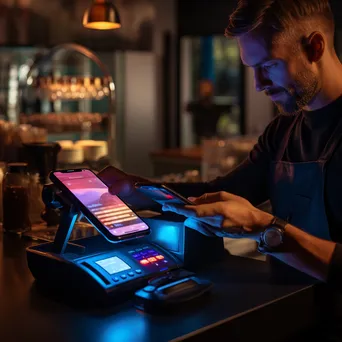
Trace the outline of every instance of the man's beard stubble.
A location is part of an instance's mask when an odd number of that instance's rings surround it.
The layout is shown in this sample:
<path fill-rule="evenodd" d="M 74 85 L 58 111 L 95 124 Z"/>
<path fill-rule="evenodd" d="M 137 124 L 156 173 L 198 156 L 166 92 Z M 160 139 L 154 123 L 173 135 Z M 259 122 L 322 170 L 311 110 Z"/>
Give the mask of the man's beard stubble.
<path fill-rule="evenodd" d="M 297 74 L 297 76 L 294 85 L 288 88 L 284 88 L 284 92 L 285 92 L 287 96 L 287 100 L 284 102 L 276 101 L 274 102 L 277 107 L 281 115 L 293 116 L 296 115 L 302 111 L 304 107 L 308 105 L 315 98 L 318 93 L 320 89 L 320 82 L 318 77 L 311 70 L 306 70 Z"/>

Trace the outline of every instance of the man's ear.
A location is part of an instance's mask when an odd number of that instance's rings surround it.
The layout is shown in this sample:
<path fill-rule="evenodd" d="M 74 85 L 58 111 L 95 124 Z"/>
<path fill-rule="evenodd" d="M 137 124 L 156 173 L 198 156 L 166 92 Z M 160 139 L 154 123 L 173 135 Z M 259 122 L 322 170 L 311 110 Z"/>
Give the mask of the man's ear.
<path fill-rule="evenodd" d="M 325 39 L 322 33 L 318 32 L 313 32 L 309 37 L 305 39 L 305 49 L 309 62 L 314 63 L 316 63 L 320 61 L 324 53 L 325 49 Z"/>

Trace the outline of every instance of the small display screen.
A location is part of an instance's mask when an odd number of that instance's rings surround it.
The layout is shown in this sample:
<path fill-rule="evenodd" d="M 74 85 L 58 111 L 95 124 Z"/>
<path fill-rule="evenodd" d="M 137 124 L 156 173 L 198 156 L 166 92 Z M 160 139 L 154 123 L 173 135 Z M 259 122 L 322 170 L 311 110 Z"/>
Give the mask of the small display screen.
<path fill-rule="evenodd" d="M 131 267 L 119 258 L 115 256 L 116 257 L 113 257 L 101 260 L 96 262 L 96 264 L 97 264 L 101 267 L 107 272 L 112 275 L 113 274 L 130 269 L 131 269 Z"/>

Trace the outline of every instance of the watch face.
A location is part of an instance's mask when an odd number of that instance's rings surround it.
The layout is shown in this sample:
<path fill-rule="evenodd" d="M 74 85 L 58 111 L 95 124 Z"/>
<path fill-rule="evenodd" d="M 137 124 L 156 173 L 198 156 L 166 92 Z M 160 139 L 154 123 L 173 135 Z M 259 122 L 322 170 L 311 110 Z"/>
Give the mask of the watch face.
<path fill-rule="evenodd" d="M 272 248 L 278 247 L 282 242 L 283 238 L 282 233 L 279 229 L 275 228 L 269 228 L 264 234 L 264 240 L 266 245 Z"/>

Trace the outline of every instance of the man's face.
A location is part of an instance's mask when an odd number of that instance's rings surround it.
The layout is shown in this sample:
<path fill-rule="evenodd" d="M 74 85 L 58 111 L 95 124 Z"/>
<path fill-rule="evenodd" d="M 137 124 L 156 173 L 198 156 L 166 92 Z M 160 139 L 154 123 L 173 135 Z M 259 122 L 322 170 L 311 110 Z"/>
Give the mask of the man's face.
<path fill-rule="evenodd" d="M 299 112 L 312 101 L 319 91 L 321 84 L 319 77 L 307 59 L 302 49 L 294 53 L 293 44 L 286 42 L 286 38 L 279 40 L 273 39 L 266 34 L 256 33 L 248 33 L 238 38 L 238 42 L 242 61 L 246 66 L 253 68 L 255 77 L 255 86 L 257 91 L 264 91 L 276 105 L 282 114 L 293 115 Z"/>

